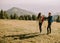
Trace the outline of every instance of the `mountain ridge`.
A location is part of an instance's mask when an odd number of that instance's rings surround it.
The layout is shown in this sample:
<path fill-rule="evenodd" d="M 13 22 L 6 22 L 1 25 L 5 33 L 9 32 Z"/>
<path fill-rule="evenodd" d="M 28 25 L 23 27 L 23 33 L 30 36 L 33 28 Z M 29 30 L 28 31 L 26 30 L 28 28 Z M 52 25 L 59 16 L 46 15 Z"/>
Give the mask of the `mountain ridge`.
<path fill-rule="evenodd" d="M 13 7 L 9 9 L 8 8 L 7 13 L 11 15 L 12 13 L 12 16 L 15 12 L 18 16 L 23 15 L 35 15 L 35 13 L 25 10 L 20 8 L 14 7 Z"/>

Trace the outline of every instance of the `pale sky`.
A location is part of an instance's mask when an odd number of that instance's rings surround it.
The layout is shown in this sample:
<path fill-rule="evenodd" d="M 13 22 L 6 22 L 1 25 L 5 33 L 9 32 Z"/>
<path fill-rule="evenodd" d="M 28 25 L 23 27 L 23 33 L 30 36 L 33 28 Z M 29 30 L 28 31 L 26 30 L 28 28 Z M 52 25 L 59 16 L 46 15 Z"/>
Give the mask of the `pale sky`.
<path fill-rule="evenodd" d="M 56 12 L 60 12 L 60 0 L 0 0 L 0 9 L 8 10 L 9 9 L 13 7 L 15 7 L 28 10 L 29 11 L 37 13 L 39 12 L 46 13 L 50 12 L 55 13 Z"/>

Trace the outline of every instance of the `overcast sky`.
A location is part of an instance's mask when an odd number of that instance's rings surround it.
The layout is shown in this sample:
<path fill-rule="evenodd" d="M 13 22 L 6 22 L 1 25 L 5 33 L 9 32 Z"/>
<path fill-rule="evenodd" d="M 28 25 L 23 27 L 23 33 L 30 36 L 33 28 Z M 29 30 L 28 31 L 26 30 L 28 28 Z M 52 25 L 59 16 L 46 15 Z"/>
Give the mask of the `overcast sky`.
<path fill-rule="evenodd" d="M 54 12 L 52 13 L 56 12 L 60 12 L 60 0 L 0 0 L 0 9 L 1 9 L 7 10 L 13 7 L 16 7 L 28 10 L 29 11 L 36 12 L 34 13 L 42 12 L 43 13 Z"/>

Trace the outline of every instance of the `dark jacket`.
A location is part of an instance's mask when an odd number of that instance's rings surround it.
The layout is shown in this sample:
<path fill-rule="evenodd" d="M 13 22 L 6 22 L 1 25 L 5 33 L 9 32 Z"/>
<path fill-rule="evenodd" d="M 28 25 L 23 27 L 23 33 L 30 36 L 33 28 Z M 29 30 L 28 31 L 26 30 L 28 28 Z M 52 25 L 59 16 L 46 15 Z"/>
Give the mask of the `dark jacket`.
<path fill-rule="evenodd" d="M 48 22 L 53 22 L 52 17 L 53 16 L 49 16 L 48 18 Z"/>

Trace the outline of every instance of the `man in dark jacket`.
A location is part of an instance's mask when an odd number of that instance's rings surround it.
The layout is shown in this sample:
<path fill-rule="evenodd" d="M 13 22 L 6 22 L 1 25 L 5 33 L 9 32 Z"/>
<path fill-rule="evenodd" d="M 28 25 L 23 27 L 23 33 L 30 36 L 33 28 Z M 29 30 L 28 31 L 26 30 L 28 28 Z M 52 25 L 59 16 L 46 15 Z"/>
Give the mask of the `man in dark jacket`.
<path fill-rule="evenodd" d="M 50 11 L 48 14 L 48 23 L 47 30 L 47 34 L 51 33 L 51 29 L 52 17 Z"/>

